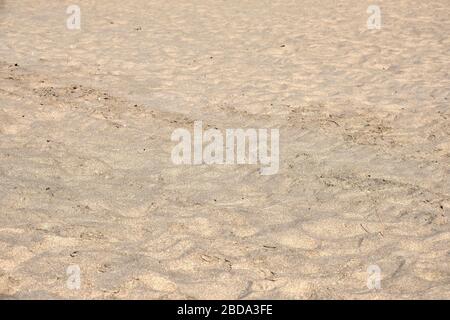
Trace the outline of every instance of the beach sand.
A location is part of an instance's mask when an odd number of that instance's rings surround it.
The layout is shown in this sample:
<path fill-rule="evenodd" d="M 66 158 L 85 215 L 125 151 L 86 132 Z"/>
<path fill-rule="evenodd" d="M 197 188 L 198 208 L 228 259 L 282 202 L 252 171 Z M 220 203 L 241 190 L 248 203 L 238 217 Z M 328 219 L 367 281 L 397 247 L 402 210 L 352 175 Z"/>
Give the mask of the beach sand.
<path fill-rule="evenodd" d="M 367 27 L 369 1 L 260 1 L 203 1 L 87 0 L 72 1 L 2 0 L 0 6 L 0 297 L 8 299 L 88 298 L 103 299 L 423 299 L 450 298 L 450 105 L 450 26 L 448 1 L 376 1 L 381 8 L 382 28 L 371 30 Z M 178 128 L 192 129 L 196 120 L 202 120 L 205 128 L 278 128 L 280 132 L 280 169 L 276 175 L 259 175 L 259 165 L 173 165 L 171 133 Z M 66 8 L 73 3 L 81 8 L 81 30 L 68 30 Z M 369 270 L 374 266 L 380 270 L 381 287 L 368 287 Z M 80 269 L 80 288 L 68 285 L 74 265 Z"/>

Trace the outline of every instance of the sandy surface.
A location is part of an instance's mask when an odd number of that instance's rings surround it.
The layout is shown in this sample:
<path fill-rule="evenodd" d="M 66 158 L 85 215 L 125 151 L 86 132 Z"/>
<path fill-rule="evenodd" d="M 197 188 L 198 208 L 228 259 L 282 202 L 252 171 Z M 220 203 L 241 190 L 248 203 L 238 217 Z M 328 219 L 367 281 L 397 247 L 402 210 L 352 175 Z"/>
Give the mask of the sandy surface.
<path fill-rule="evenodd" d="M 0 0 L 0 296 L 4 298 L 300 298 L 304 299 L 341 298 L 450 298 L 450 112 L 449 107 L 450 75 L 449 0 L 413 1 L 378 1 L 382 11 L 382 30 L 366 29 L 368 1 L 211 1 L 81 0 L 81 31 L 66 29 L 66 7 L 74 2 L 50 0 Z M 262 176 L 255 165 L 177 166 L 171 162 L 171 133 L 177 128 L 191 128 L 195 120 L 203 120 L 205 127 L 230 128 L 279 128 L 281 156 L 279 174 Z M 377 265 L 381 270 L 381 290 L 367 289 L 367 267 Z M 68 289 L 66 269 L 74 264 L 81 268 L 81 289 Z"/>

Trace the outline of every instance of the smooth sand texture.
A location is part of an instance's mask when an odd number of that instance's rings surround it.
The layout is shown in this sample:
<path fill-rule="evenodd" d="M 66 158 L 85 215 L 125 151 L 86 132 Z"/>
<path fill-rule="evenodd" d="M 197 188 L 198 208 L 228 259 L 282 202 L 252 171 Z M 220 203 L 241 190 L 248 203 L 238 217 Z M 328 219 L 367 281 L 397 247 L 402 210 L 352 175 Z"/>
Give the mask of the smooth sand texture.
<path fill-rule="evenodd" d="M 382 30 L 367 30 L 367 8 L 373 1 L 206 1 L 86 0 L 74 1 L 4 0 L 0 2 L 0 292 L 1 298 L 209 298 L 299 298 L 303 299 L 344 298 L 450 298 L 450 138 L 449 82 L 450 25 L 448 0 L 414 1 L 378 1 L 382 11 Z M 270 176 L 260 176 L 256 165 L 176 166 L 171 161 L 171 134 L 177 127 L 191 130 L 195 120 L 203 120 L 205 128 L 280 128 L 280 173 Z M 66 7 L 72 3 L 81 6 L 81 31 L 66 29 Z M 378 264 L 382 272 L 382 290 L 367 289 L 367 267 Z M 68 289 L 66 268 L 77 264 L 81 270 L 81 289 Z"/>

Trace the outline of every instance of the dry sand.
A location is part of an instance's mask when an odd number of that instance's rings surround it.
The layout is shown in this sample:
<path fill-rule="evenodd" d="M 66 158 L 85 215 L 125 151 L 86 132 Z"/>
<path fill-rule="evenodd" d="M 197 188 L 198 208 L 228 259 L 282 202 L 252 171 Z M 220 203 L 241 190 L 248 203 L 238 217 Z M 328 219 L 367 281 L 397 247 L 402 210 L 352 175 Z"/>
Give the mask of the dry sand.
<path fill-rule="evenodd" d="M 350 299 L 450 298 L 450 142 L 449 79 L 450 25 L 448 0 L 414 1 L 378 1 L 382 14 L 382 30 L 367 30 L 367 8 L 373 1 L 246 1 L 76 0 L 81 9 L 81 30 L 66 29 L 66 7 L 75 2 L 50 0 L 2 0 L 0 6 L 0 295 L 4 298 L 227 298 Z M 260 176 L 256 165 L 177 166 L 172 163 L 170 133 L 177 128 L 191 128 L 194 120 L 203 120 L 205 127 L 230 128 L 279 128 L 281 153 L 279 174 Z M 381 267 L 381 290 L 368 290 L 366 269 L 372 264 Z M 78 264 L 81 271 L 81 289 L 72 291 L 67 285 L 67 267 Z"/>

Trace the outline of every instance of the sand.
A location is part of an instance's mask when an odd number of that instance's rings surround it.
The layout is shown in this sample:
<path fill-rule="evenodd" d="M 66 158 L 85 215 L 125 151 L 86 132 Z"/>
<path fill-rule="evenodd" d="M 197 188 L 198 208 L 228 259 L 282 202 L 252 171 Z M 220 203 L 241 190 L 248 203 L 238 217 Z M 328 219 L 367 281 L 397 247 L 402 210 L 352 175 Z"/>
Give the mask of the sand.
<path fill-rule="evenodd" d="M 367 29 L 369 1 L 204 1 L 87 0 L 71 1 L 2 0 L 0 10 L 0 297 L 10 299 L 85 298 L 106 299 L 438 299 L 450 299 L 450 112 L 449 105 L 450 35 L 449 1 L 378 1 L 382 15 L 381 30 Z M 191 129 L 196 120 L 202 120 L 205 128 L 278 128 L 280 132 L 280 168 L 278 174 L 262 176 L 255 165 L 175 165 L 171 160 L 171 133 L 178 128 Z M 66 29 L 66 7 L 77 3 L 81 9 L 81 30 Z M 381 287 L 367 287 L 369 266 L 381 269 Z M 71 265 L 80 268 L 80 288 L 68 286 Z"/>

